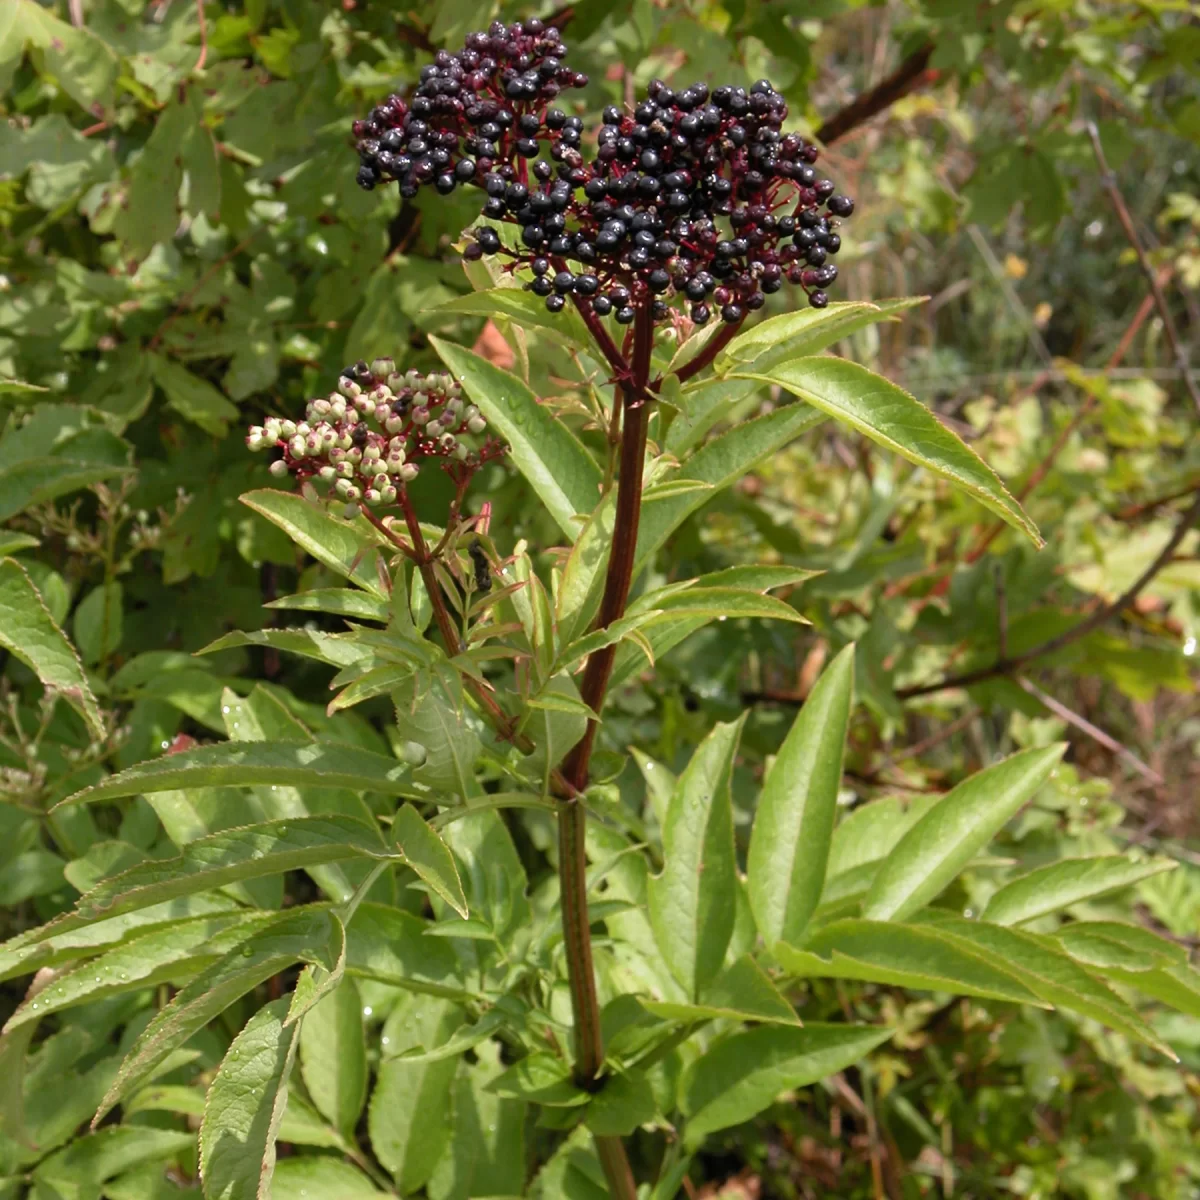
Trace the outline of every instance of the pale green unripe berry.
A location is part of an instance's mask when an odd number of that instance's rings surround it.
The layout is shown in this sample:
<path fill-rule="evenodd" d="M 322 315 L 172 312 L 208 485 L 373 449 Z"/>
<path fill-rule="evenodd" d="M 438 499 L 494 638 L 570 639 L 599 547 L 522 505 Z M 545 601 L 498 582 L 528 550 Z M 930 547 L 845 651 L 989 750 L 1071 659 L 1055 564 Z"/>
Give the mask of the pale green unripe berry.
<path fill-rule="evenodd" d="M 355 404 L 359 411 L 368 417 L 374 415 L 376 404 L 370 395 L 365 395 L 356 398 Z"/>
<path fill-rule="evenodd" d="M 385 424 L 386 431 L 390 434 L 398 434 L 404 428 L 404 418 L 393 413 L 386 419 Z"/>
<path fill-rule="evenodd" d="M 304 457 L 307 452 L 305 439 L 301 434 L 297 434 L 289 440 L 289 448 L 292 454 L 296 457 Z"/>
<path fill-rule="evenodd" d="M 479 434 L 487 427 L 484 418 L 480 416 L 474 416 L 469 419 L 467 423 L 468 430 L 473 434 Z"/>
<path fill-rule="evenodd" d="M 295 435 L 297 431 L 296 423 L 290 420 L 284 420 L 280 422 L 280 436 L 288 440 Z"/>
<path fill-rule="evenodd" d="M 382 500 L 381 492 L 374 488 L 368 488 L 364 494 L 364 500 L 367 505 L 371 507 L 378 507 Z"/>
<path fill-rule="evenodd" d="M 288 473 L 288 468 L 286 462 L 281 459 L 275 461 L 270 464 L 269 470 L 272 475 L 278 478 L 285 477 Z"/>
<path fill-rule="evenodd" d="M 343 478 L 336 481 L 335 489 L 338 495 L 345 499 L 349 498 L 349 493 L 352 485 L 349 479 Z"/>
<path fill-rule="evenodd" d="M 352 445 L 346 452 L 346 459 L 350 462 L 357 464 L 362 460 L 362 450 Z"/>
<path fill-rule="evenodd" d="M 357 504 L 353 503 L 347 503 L 343 510 L 343 517 L 348 520 L 351 520 L 358 515 L 359 509 Z"/>
<path fill-rule="evenodd" d="M 355 381 L 346 377 L 342 377 L 337 386 L 339 392 L 344 396 L 351 399 L 356 398 L 362 394 L 362 387 Z"/>
<path fill-rule="evenodd" d="M 343 460 L 337 464 L 337 469 L 340 475 L 345 478 L 352 478 L 354 474 L 354 467 L 349 461 Z"/>
<path fill-rule="evenodd" d="M 398 493 L 396 487 L 390 484 L 382 490 L 381 494 L 384 503 L 390 505 L 396 502 Z"/>
<path fill-rule="evenodd" d="M 419 405 L 412 410 L 411 417 L 412 421 L 419 426 L 425 425 L 430 419 L 430 413 L 427 407 L 423 405 Z"/>
<path fill-rule="evenodd" d="M 457 440 L 453 434 L 446 432 L 440 439 L 441 448 L 448 451 L 453 450 L 457 444 Z"/>
<path fill-rule="evenodd" d="M 339 396 L 333 399 L 330 403 L 330 415 L 334 420 L 339 421 L 345 417 L 346 413 L 346 405 L 344 399 Z"/>
<path fill-rule="evenodd" d="M 375 377 L 391 375 L 395 370 L 395 361 L 390 357 L 384 356 L 374 359 L 370 364 L 370 371 Z"/>
<path fill-rule="evenodd" d="M 320 398 L 313 401 L 310 406 L 313 412 L 318 416 L 323 417 L 328 415 L 332 407 L 329 400 Z"/>
<path fill-rule="evenodd" d="M 463 461 L 468 457 L 469 451 L 467 446 L 462 443 L 458 443 L 454 449 L 455 456 L 459 461 Z"/>
<path fill-rule="evenodd" d="M 388 475 L 384 472 L 380 472 L 373 477 L 372 486 L 376 489 L 380 491 L 387 487 L 390 481 Z"/>
<path fill-rule="evenodd" d="M 337 476 L 337 468 L 331 465 L 325 465 L 320 468 L 318 472 L 319 477 L 326 481 L 333 481 Z"/>
<path fill-rule="evenodd" d="M 417 477 L 418 473 L 418 469 L 414 464 L 406 463 L 400 469 L 399 475 L 403 482 L 407 482 L 411 481 Z"/>

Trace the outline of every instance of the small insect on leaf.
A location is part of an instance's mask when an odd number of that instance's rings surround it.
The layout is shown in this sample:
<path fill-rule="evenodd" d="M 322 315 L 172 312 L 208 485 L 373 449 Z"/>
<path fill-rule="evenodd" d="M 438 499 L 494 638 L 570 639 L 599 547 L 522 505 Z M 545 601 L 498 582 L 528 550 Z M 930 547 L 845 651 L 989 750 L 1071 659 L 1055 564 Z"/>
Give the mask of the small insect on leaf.
<path fill-rule="evenodd" d="M 486 593 L 491 590 L 492 584 L 490 563 L 479 540 L 475 538 L 469 546 L 468 551 L 474 568 L 475 586 L 477 590 Z"/>

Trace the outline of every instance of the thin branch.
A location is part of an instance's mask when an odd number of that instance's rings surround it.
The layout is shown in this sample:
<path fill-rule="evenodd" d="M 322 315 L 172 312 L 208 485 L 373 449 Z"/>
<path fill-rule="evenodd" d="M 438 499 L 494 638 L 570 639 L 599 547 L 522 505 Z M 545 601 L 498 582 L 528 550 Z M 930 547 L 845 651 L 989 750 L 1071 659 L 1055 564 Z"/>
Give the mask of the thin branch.
<path fill-rule="evenodd" d="M 1031 315 L 1021 300 L 983 233 L 977 224 L 969 224 L 967 228 L 967 233 L 983 258 L 997 285 L 1003 293 L 1010 308 L 1024 326 L 1030 343 L 1047 368 L 1052 367 L 1054 360 Z"/>
<path fill-rule="evenodd" d="M 193 70 L 195 74 L 203 71 L 206 62 L 208 47 L 207 29 L 204 8 L 204 0 L 196 0 L 196 5 L 201 43 L 200 53 Z"/>
<path fill-rule="evenodd" d="M 724 325 L 721 329 L 696 356 L 683 365 L 676 373 L 679 383 L 684 384 L 708 366 L 739 332 L 744 322 L 744 318 L 738 322 Z M 661 378 L 650 385 L 654 392 L 658 391 L 662 383 Z"/>
<path fill-rule="evenodd" d="M 1132 605 L 1143 590 L 1173 559 L 1175 551 L 1200 517 L 1200 493 L 1180 518 L 1173 533 L 1155 559 L 1129 588 L 1110 604 L 1102 607 L 1067 631 L 1012 658 L 1001 659 L 988 667 L 946 677 L 934 682 L 900 690 L 895 694 L 902 700 L 938 692 L 943 690 L 970 686 L 991 678 L 1012 674 L 1017 668 L 1056 652 L 1084 637 Z"/>
<path fill-rule="evenodd" d="M 1157 787 L 1165 783 L 1163 777 L 1143 762 L 1126 747 L 1110 735 L 1039 688 L 1027 678 L 1019 676 L 1014 680 L 1025 692 L 1039 701 L 1044 707 L 1069 724 L 1099 743 L 1125 761 L 1139 774 Z"/>
<path fill-rule="evenodd" d="M 831 145 L 914 91 L 937 80 L 940 72 L 928 68 L 935 46 L 929 41 L 909 55 L 894 72 L 869 91 L 857 97 L 849 104 L 824 122 L 815 132 L 815 138 L 826 145 Z"/>
<path fill-rule="evenodd" d="M 998 651 L 1001 661 L 1008 658 L 1008 635 L 1009 629 L 1007 597 L 1003 566 L 1002 562 L 995 562 L 994 567 L 994 581 L 996 597 L 998 629 Z"/>
<path fill-rule="evenodd" d="M 1087 129 L 1104 186 L 1128 241 L 1134 250 L 1141 268 L 1148 282 L 1177 366 L 1181 373 L 1185 387 L 1196 408 L 1200 413 L 1200 391 L 1191 373 L 1190 366 L 1158 277 L 1141 244 L 1128 209 L 1105 156 L 1097 128 L 1093 122 L 1087 122 Z"/>

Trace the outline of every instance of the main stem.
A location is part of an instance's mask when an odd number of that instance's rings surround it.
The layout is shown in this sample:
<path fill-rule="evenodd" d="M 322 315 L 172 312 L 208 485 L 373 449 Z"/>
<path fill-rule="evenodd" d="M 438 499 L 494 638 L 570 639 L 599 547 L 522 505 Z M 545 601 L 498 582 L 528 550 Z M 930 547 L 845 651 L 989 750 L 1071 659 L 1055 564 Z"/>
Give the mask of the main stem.
<path fill-rule="evenodd" d="M 564 939 L 575 1028 L 575 1078 L 581 1087 L 594 1088 L 604 1057 L 604 1050 L 592 952 L 587 898 L 586 811 L 580 797 L 587 786 L 590 761 L 597 732 L 597 721 L 589 720 L 584 736 L 570 753 L 561 771 L 575 794 L 561 802 L 559 817 L 559 868 Z M 640 513 L 648 417 L 647 390 L 653 334 L 652 312 L 648 304 L 637 311 L 632 363 L 619 388 L 624 420 L 617 485 L 615 533 L 596 627 L 605 628 L 624 615 L 632 582 Z M 612 1196 L 620 1200 L 634 1200 L 636 1189 L 624 1147 L 618 1137 L 596 1137 L 597 1150 Z M 610 645 L 589 656 L 581 687 L 582 700 L 597 714 L 602 709 L 617 649 Z"/>

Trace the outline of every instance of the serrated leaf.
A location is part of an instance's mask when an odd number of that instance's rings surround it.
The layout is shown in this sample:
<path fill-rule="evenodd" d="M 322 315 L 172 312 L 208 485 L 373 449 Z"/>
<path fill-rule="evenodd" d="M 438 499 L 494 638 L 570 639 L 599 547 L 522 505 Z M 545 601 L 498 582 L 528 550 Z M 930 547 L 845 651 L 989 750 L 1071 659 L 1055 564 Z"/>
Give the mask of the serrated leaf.
<path fill-rule="evenodd" d="M 309 1095 L 322 1114 L 347 1138 L 351 1137 L 366 1099 L 368 1072 L 362 1005 L 357 986 L 352 979 L 344 979 L 308 1012 L 300 1026 L 299 1048 L 301 1072 Z"/>
<path fill-rule="evenodd" d="M 1066 908 L 1074 904 L 1122 889 L 1159 873 L 1174 869 L 1178 864 L 1170 858 L 1147 859 L 1118 854 L 1065 860 L 1048 864 L 1009 882 L 991 897 L 982 915 L 982 919 L 1001 925 L 1017 925 Z"/>
<path fill-rule="evenodd" d="M 1046 748 L 1029 750 L 1014 755 L 975 774 L 951 790 L 904 835 L 881 865 L 863 907 L 863 917 L 876 920 L 903 920 L 936 898 L 972 859 L 1043 784 L 1060 761 L 1066 745 L 1060 744 Z"/>
<path fill-rule="evenodd" d="M 578 1107 L 588 1103 L 590 1096 L 588 1092 L 578 1087 L 574 1081 L 569 1065 L 550 1053 L 538 1051 L 521 1059 L 491 1081 L 488 1086 L 489 1091 L 500 1096 L 555 1107 Z"/>
<path fill-rule="evenodd" d="M 339 924 L 327 910 L 298 909 L 285 920 L 247 940 L 182 988 L 166 1007 L 159 1010 L 132 1045 L 93 1120 L 93 1127 L 122 1099 L 143 1085 L 166 1057 L 248 991 L 299 961 L 313 963 L 333 972 L 343 940 Z"/>
<path fill-rule="evenodd" d="M 225 635 L 195 652 L 199 654 L 215 653 L 228 649 L 249 646 L 271 647 L 343 668 L 359 664 L 373 657 L 372 651 L 350 635 L 326 633 L 318 630 L 300 629 L 268 629 L 257 631 L 236 631 Z"/>
<path fill-rule="evenodd" d="M 1088 966 L 1104 969 L 1112 967 L 1135 972 L 1155 970 L 1170 966 L 1181 966 L 1187 964 L 1187 951 L 1183 947 L 1139 926 L 1112 921 L 1078 921 L 1063 926 L 1051 935 L 1072 957 Z"/>
<path fill-rule="evenodd" d="M 596 1137 L 623 1137 L 631 1135 L 639 1126 L 653 1122 L 657 1114 L 657 1106 L 653 1089 L 644 1074 L 635 1071 L 608 1075 L 598 1093 L 593 1096 L 584 1113 L 584 1123 Z"/>
<path fill-rule="evenodd" d="M 380 1163 L 392 1174 L 404 1195 L 414 1193 L 428 1181 L 451 1135 L 451 1124 L 447 1119 L 447 1107 L 457 1065 L 453 1059 L 431 1062 L 408 1062 L 398 1056 L 382 1061 L 368 1110 L 368 1125 L 372 1149 Z M 414 1045 L 435 1045 L 447 1040 L 462 1020 L 461 1010 L 445 1001 L 424 996 L 411 996 L 390 1015 L 383 1032 L 386 1052 L 400 1051 Z"/>
<path fill-rule="evenodd" d="M 289 999 L 282 998 L 261 1007 L 232 1042 L 209 1089 L 199 1135 L 201 1175 L 205 1200 L 270 1200 L 276 1155 L 275 1142 L 287 1100 L 287 1081 L 292 1068 L 300 1032 L 299 1025 L 286 1026 L 284 1021 Z"/>
<path fill-rule="evenodd" d="M 680 1082 L 681 1107 L 687 1116 L 685 1143 L 696 1148 L 709 1133 L 741 1123 L 763 1111 L 781 1093 L 807 1086 L 856 1063 L 893 1035 L 893 1030 L 869 1026 L 811 1024 L 795 1029 L 767 1025 L 737 1033 L 717 1043 L 687 1068 Z"/>
<path fill-rule="evenodd" d="M 335 572 L 383 602 L 389 600 L 380 581 L 376 560 L 380 553 L 375 532 L 360 517 L 353 522 L 335 518 L 321 508 L 298 495 L 269 489 L 247 493 L 240 497 L 241 502 L 283 530 L 299 547 Z"/>
<path fill-rule="evenodd" d="M 763 372 L 742 372 L 743 376 L 783 388 L 813 407 L 833 417 L 889 449 L 944 478 L 965 491 L 1000 518 L 1022 532 L 1037 546 L 1044 544 L 1036 528 L 990 468 L 913 396 L 889 381 L 848 360 L 825 356 L 790 360 Z"/>
<path fill-rule="evenodd" d="M 849 645 L 827 666 L 797 716 L 764 783 L 757 807 L 747 859 L 747 892 L 757 926 L 768 946 L 780 940 L 799 944 L 823 890 L 841 779 L 844 746 L 853 696 L 854 648 Z"/>
<path fill-rule="evenodd" d="M 705 990 L 700 1000 L 691 1004 L 652 1000 L 639 997 L 639 1003 L 647 1011 L 661 1018 L 688 1022 L 715 1019 L 777 1023 L 797 1025 L 801 1022 L 792 1007 L 750 955 L 746 953 L 734 961 Z"/>
<path fill-rule="evenodd" d="M 75 1138 L 40 1163 L 35 1171 L 33 1195 L 54 1197 L 95 1196 L 105 1181 L 148 1162 L 162 1166 L 194 1149 L 196 1137 L 191 1133 L 126 1125 L 114 1126 Z M 81 1190 L 81 1183 L 90 1184 L 96 1191 Z"/>
<path fill-rule="evenodd" d="M 718 357 L 714 368 L 721 375 L 749 364 L 755 372 L 768 369 L 781 361 L 817 354 L 852 333 L 878 323 L 891 320 L 897 314 L 923 303 L 928 297 L 907 297 L 871 303 L 860 301 L 830 303 L 825 309 L 806 308 L 773 316 L 739 333 Z"/>
<path fill-rule="evenodd" d="M 409 772 L 409 764 L 355 746 L 312 741 L 291 743 L 230 742 L 204 746 L 140 763 L 90 788 L 84 789 L 66 798 L 61 804 L 89 803 L 121 797 L 189 787 L 275 785 L 303 787 L 337 787 L 399 795 L 406 789 L 402 781 Z"/>
<path fill-rule="evenodd" d="M 5 1031 L 83 1003 L 156 985 L 161 982 L 182 979 L 206 967 L 271 922 L 281 919 L 278 914 L 250 914 L 239 919 L 231 915 L 206 917 L 148 931 L 117 948 L 55 977 L 34 997 L 23 1002 L 8 1020 Z"/>
<path fill-rule="evenodd" d="M 695 752 L 679 779 L 671 799 L 663 832 L 664 867 L 661 874 L 650 879 L 648 896 L 650 917 L 662 957 L 692 1000 L 696 1000 L 721 970 L 733 930 L 734 912 L 729 900 L 737 882 L 730 791 L 732 767 L 744 720 L 716 726 Z"/>
<path fill-rule="evenodd" d="M 304 1155 L 280 1160 L 276 1165 L 272 1181 L 271 1200 L 313 1200 L 320 1197 L 341 1200 L 371 1200 L 388 1194 L 379 1190 L 367 1176 L 347 1162 L 327 1156 Z"/>
<path fill-rule="evenodd" d="M 453 855 L 439 836 L 422 818 L 411 804 L 404 804 L 396 814 L 392 828 L 393 836 L 407 863 L 430 887 L 464 918 L 468 917 L 468 907 Z"/>
<path fill-rule="evenodd" d="M 379 599 L 367 593 L 343 588 L 318 588 L 281 598 L 267 603 L 265 608 L 323 612 L 358 619 L 367 619 L 387 623 L 392 617 L 391 602 Z"/>
<path fill-rule="evenodd" d="M 31 668 L 46 687 L 59 692 L 78 710 L 95 738 L 102 738 L 105 733 L 99 709 L 77 654 L 53 618 L 24 568 L 15 559 L 0 560 L 0 645 Z"/>
<path fill-rule="evenodd" d="M 367 901 L 361 904 L 347 927 L 347 975 L 372 979 L 409 990 L 458 999 L 466 998 L 468 990 L 461 973 L 460 964 L 452 948 L 440 939 L 426 936 L 429 923 L 414 915 L 392 907 Z"/>
<path fill-rule="evenodd" d="M 268 823 L 223 831 L 188 843 L 178 858 L 148 861 L 104 881 L 80 898 L 74 909 L 41 928 L 37 940 L 46 940 L 89 923 L 238 881 L 282 873 L 314 864 L 356 858 L 402 861 L 400 854 L 388 849 L 378 831 L 354 819 L 337 816 L 320 816 Z"/>
<path fill-rule="evenodd" d="M 581 528 L 576 516 L 592 512 L 600 496 L 601 473 L 588 452 L 563 423 L 555 419 L 521 380 L 471 352 L 432 336 L 429 340 L 452 374 L 460 381 L 473 402 L 480 408 L 492 429 L 510 445 L 512 461 L 534 489 L 569 541 L 574 541 Z"/>
<path fill-rule="evenodd" d="M 225 437 L 229 423 L 238 417 L 238 408 L 212 384 L 190 371 L 185 366 L 161 355 L 152 355 L 150 359 L 151 371 L 155 382 L 167 396 L 168 404 L 184 417 L 215 437 Z M 168 200 L 171 213 L 170 230 L 158 230 L 149 243 L 143 243 L 143 249 L 147 249 L 156 241 L 168 240 L 173 233 L 178 217 L 173 193 Z M 160 187 L 159 180 L 147 181 L 146 187 Z"/>
<path fill-rule="evenodd" d="M 805 618 L 783 601 L 754 590 L 729 587 L 710 587 L 695 586 L 667 592 L 654 591 L 639 597 L 636 605 L 630 606 L 630 616 L 648 609 L 657 610 L 658 615 L 652 618 L 651 625 L 660 621 L 672 621 L 679 617 L 703 616 L 710 619 L 723 620 L 727 618 L 755 618 L 781 620 L 799 623 L 807 623 Z"/>
<path fill-rule="evenodd" d="M 846 918 L 832 923 L 815 933 L 802 950 L 779 942 L 770 952 L 785 969 L 801 977 L 841 978 L 1038 1005 L 1038 996 L 1006 967 L 976 950 L 944 937 L 936 926 L 921 926 Z"/>
<path fill-rule="evenodd" d="M 923 916 L 922 921 L 975 952 L 987 955 L 1011 971 L 1045 1002 L 1086 1015 L 1151 1046 L 1176 1062 L 1178 1057 L 1141 1019 L 1135 1011 L 1095 976 L 1057 947 L 1050 939 L 983 921 L 970 921 L 948 915 L 931 913 Z"/>

